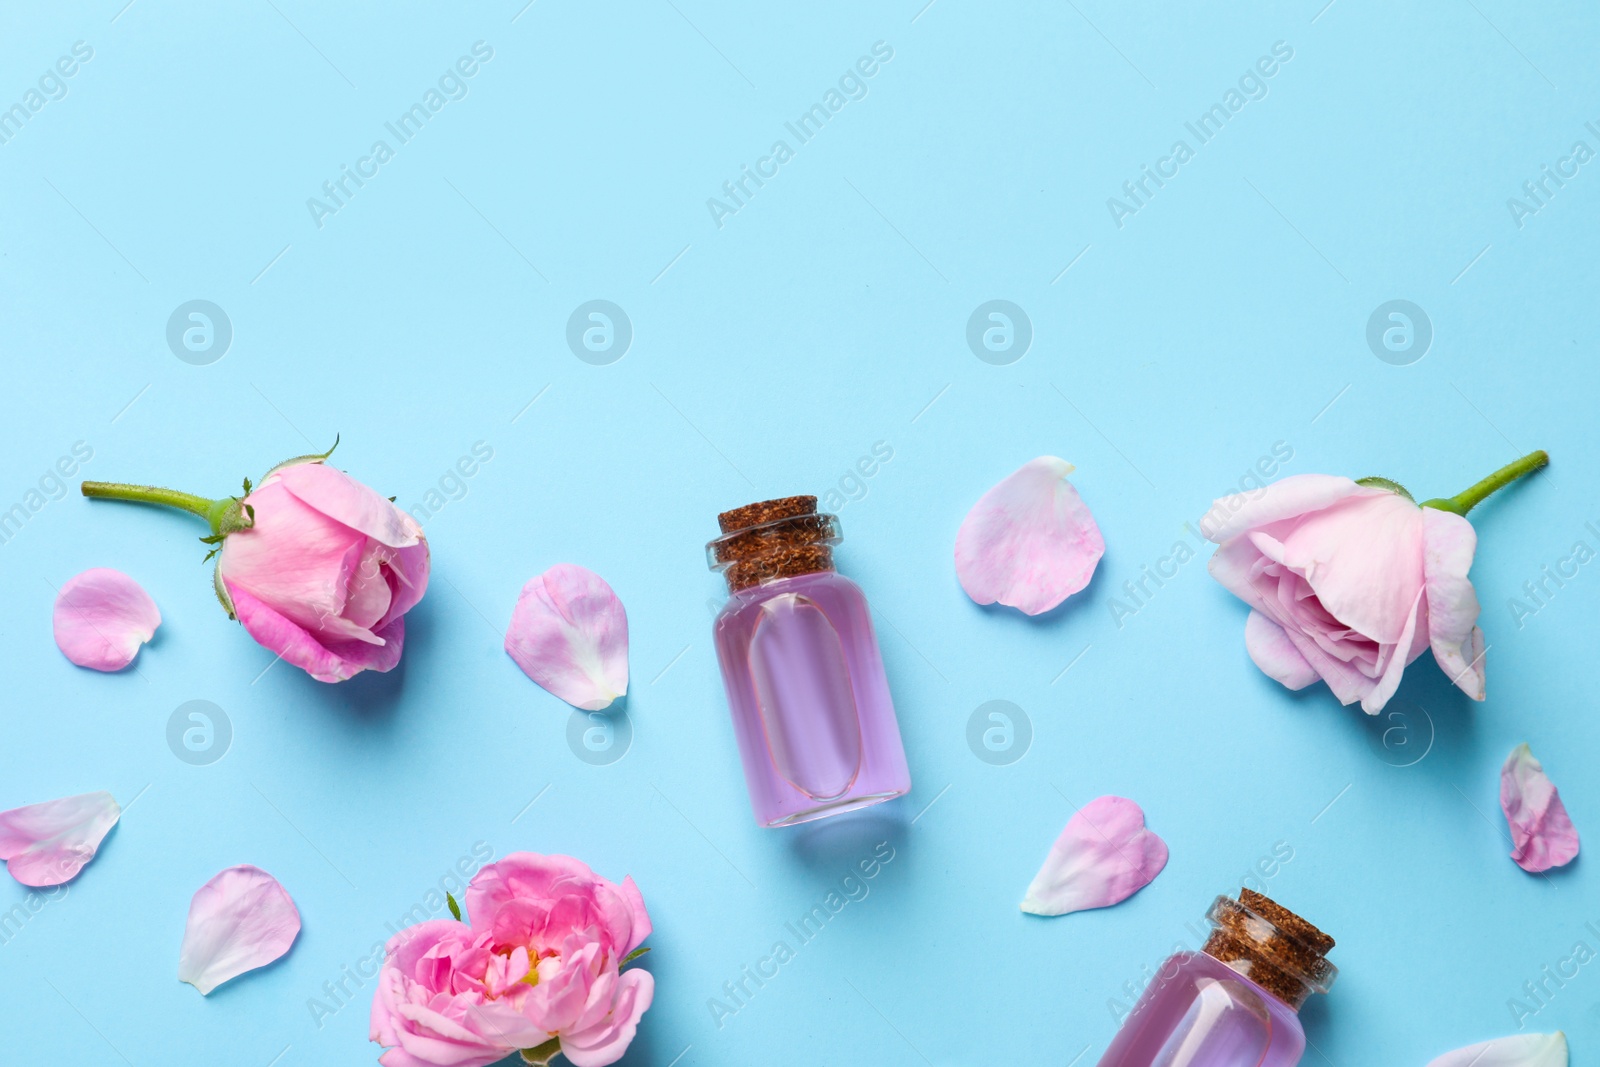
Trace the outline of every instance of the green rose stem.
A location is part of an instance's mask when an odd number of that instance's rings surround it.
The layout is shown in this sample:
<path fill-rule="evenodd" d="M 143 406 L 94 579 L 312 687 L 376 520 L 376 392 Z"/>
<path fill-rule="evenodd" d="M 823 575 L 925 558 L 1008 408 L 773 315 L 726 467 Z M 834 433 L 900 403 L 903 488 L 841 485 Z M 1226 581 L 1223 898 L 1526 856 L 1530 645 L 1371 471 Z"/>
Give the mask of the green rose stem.
<path fill-rule="evenodd" d="M 1421 506 L 1454 513 L 1463 516 L 1493 493 L 1519 479 L 1548 465 L 1550 456 L 1544 451 L 1539 449 L 1501 468 L 1455 496 L 1424 501 Z"/>
<path fill-rule="evenodd" d="M 194 514 L 206 520 L 214 535 L 220 534 L 229 509 L 237 503 L 233 498 L 211 499 L 175 490 L 152 486 L 94 481 L 86 481 L 81 484 L 82 495 L 86 497 L 146 503 L 175 508 Z"/>

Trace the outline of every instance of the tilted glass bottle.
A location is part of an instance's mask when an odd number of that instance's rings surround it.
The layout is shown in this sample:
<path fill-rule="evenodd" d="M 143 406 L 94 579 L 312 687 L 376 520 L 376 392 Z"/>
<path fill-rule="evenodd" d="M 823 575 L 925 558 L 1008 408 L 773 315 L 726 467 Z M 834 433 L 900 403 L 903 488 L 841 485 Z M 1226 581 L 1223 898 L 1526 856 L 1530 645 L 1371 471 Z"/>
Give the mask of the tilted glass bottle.
<path fill-rule="evenodd" d="M 833 569 L 832 547 L 841 540 L 837 517 L 816 511 L 815 496 L 797 496 L 752 504 L 718 515 L 722 536 L 707 545 L 708 564 L 726 577 L 731 597 L 714 622 L 714 639 L 755 818 L 764 827 L 789 826 L 902 796 L 910 790 L 909 773 L 868 605 L 859 587 Z"/>
<path fill-rule="evenodd" d="M 1099 1067 L 1292 1067 L 1299 1062 L 1307 1045 L 1297 1012 L 1312 992 L 1327 992 L 1338 972 L 1325 957 L 1335 941 L 1308 922 L 1259 893 L 1243 888 L 1238 901 L 1220 895 L 1206 914 L 1214 929 L 1200 953 L 1179 952 L 1167 960 L 1139 999 L 1099 1063 Z"/>

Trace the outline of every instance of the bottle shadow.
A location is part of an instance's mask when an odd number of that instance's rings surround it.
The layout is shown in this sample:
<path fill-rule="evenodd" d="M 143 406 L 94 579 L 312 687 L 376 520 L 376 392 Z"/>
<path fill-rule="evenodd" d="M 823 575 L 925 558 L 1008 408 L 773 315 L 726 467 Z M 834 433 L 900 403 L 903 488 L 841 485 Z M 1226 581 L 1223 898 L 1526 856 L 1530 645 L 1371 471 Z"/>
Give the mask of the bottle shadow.
<path fill-rule="evenodd" d="M 906 842 L 910 816 L 907 812 L 894 810 L 909 802 L 907 798 L 900 798 L 865 809 L 828 817 L 776 832 L 786 834 L 785 851 L 796 864 L 810 872 L 831 875 L 853 868 L 863 859 L 870 859 L 879 845 L 886 842 L 897 850 Z"/>

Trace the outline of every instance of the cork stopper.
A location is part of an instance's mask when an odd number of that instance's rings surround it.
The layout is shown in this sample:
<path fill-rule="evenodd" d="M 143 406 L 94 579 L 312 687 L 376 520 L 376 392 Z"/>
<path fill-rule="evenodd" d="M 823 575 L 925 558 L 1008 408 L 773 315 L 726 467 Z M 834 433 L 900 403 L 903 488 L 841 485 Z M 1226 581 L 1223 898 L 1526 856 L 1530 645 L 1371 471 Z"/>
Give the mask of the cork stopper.
<path fill-rule="evenodd" d="M 817 572 L 833 570 L 832 547 L 842 539 L 837 517 L 816 511 L 817 497 L 800 495 L 753 503 L 718 514 L 718 522 L 723 535 L 707 544 L 708 567 L 725 575 L 730 593 L 776 579 Z"/>
<path fill-rule="evenodd" d="M 1335 940 L 1304 919 L 1261 894 L 1248 889 L 1241 889 L 1238 901 L 1219 895 L 1206 915 L 1215 927 L 1204 947 L 1204 952 L 1256 983 L 1297 1011 L 1313 992 L 1327 992 L 1337 975 L 1337 969 L 1325 958 Z"/>

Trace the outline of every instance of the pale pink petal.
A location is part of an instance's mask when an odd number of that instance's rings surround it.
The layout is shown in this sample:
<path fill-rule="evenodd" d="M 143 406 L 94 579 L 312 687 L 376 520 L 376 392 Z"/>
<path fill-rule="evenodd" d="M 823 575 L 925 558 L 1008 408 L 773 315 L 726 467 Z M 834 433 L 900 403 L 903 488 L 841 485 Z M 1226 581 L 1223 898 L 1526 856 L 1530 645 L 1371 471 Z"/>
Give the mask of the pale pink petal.
<path fill-rule="evenodd" d="M 468 915 L 483 922 L 486 917 L 519 898 L 536 899 L 556 897 L 561 888 L 569 888 L 586 895 L 592 886 L 601 880 L 587 865 L 570 856 L 515 852 L 480 869 L 466 889 L 464 902 Z"/>
<path fill-rule="evenodd" d="M 1030 886 L 1020 908 L 1025 912 L 1041 915 L 1056 915 L 1117 904 L 1151 882 L 1165 867 L 1169 850 L 1160 837 L 1146 828 L 1142 809 L 1131 799 L 1105 795 L 1084 806 L 1068 822 Z"/>
<path fill-rule="evenodd" d="M 59 799 L 0 812 L 0 859 L 5 859 L 9 873 L 22 884 L 35 887 L 55 886 L 71 880 L 95 855 L 102 840 L 120 818 L 121 810 L 111 793 L 102 791 Z"/>
<path fill-rule="evenodd" d="M 1559 1031 L 1552 1034 L 1521 1034 L 1472 1045 L 1449 1052 L 1431 1061 L 1426 1067 L 1568 1067 L 1569 1057 L 1567 1042 L 1564 1033 Z"/>
<path fill-rule="evenodd" d="M 1320 676 L 1288 637 L 1283 628 L 1259 611 L 1252 610 L 1247 619 L 1245 630 L 1246 648 L 1252 660 L 1265 674 L 1292 690 L 1299 690 L 1319 680 Z"/>
<path fill-rule="evenodd" d="M 1219 544 L 1255 528 L 1323 509 L 1347 497 L 1371 495 L 1387 491 L 1361 486 L 1347 477 L 1316 474 L 1291 475 L 1262 488 L 1217 499 L 1199 523 L 1202 535 Z"/>
<path fill-rule="evenodd" d="M 521 592 L 505 638 L 505 649 L 531 679 L 559 698 L 582 710 L 599 711 L 627 692 L 628 680 L 628 638 L 626 612 L 610 586 L 595 573 L 573 564 L 558 564 L 528 582 Z"/>
<path fill-rule="evenodd" d="M 1043 456 L 1028 462 L 985 493 L 968 513 L 957 534 L 954 557 L 959 582 L 971 599 L 980 604 L 1001 603 L 1033 616 L 1052 609 L 1088 584 L 1104 551 L 1104 540 L 1092 515 L 1067 477 L 1075 467 L 1054 456 Z"/>
<path fill-rule="evenodd" d="M 1523 742 L 1512 751 L 1501 770 L 1500 802 L 1514 841 L 1511 856 L 1524 870 L 1536 873 L 1567 864 L 1579 853 L 1578 834 L 1556 789 L 1527 744 Z"/>
<path fill-rule="evenodd" d="M 622 896 L 627 905 L 630 919 L 630 935 L 626 943 L 617 948 L 624 956 L 637 947 L 652 933 L 653 926 L 640 892 L 631 876 L 627 876 L 619 888 Z"/>
<path fill-rule="evenodd" d="M 400 548 L 417 544 L 423 538 L 419 524 L 385 497 L 341 471 L 320 462 L 308 462 L 281 468 L 274 475 L 290 493 L 311 507 L 348 527 L 389 547 Z"/>
<path fill-rule="evenodd" d="M 1423 509 L 1397 493 L 1377 489 L 1375 497 L 1347 500 L 1302 519 L 1282 535 L 1281 563 L 1303 577 L 1324 609 L 1341 624 L 1383 644 L 1396 644 L 1413 617 L 1416 599 L 1423 587 Z"/>
<path fill-rule="evenodd" d="M 205 994 L 242 973 L 267 965 L 287 953 L 302 927 L 298 910 L 287 892 L 271 875 L 251 865 L 242 865 L 224 869 L 198 890 L 192 899 L 181 949 L 178 977 Z"/>
<path fill-rule="evenodd" d="M 1432 508 L 1424 508 L 1424 571 L 1432 652 L 1439 666 L 1465 694 L 1480 702 L 1486 698 L 1483 634 L 1476 625 L 1480 607 L 1468 574 L 1477 547 L 1474 527 L 1462 516 Z"/>
<path fill-rule="evenodd" d="M 606 1067 L 621 1058 L 636 1034 L 639 1019 L 652 1003 L 654 988 L 653 976 L 647 971 L 637 968 L 624 972 L 619 978 L 611 1011 L 602 1021 L 585 1030 L 560 1035 L 561 1053 L 576 1067 Z"/>
<path fill-rule="evenodd" d="M 1426 642 L 1418 639 L 1418 627 L 1425 624 L 1425 620 L 1421 618 L 1424 594 L 1419 588 L 1397 643 L 1388 652 L 1389 658 L 1380 676 L 1362 701 L 1362 708 L 1369 716 L 1378 714 L 1397 690 L 1403 675 L 1404 668 L 1420 654 L 1426 646 Z"/>
<path fill-rule="evenodd" d="M 71 578 L 61 588 L 55 601 L 53 617 L 54 637 L 59 649 L 73 664 L 102 671 L 118 671 L 131 663 L 144 643 L 150 640 L 161 621 L 160 612 L 151 598 L 131 577 L 113 569 L 93 568 Z"/>
<path fill-rule="evenodd" d="M 427 542 L 423 540 L 412 546 L 395 550 L 386 570 L 392 584 L 392 597 L 387 615 L 374 627 L 380 631 L 391 621 L 408 612 L 419 602 L 427 589 L 430 570 L 430 552 Z"/>

